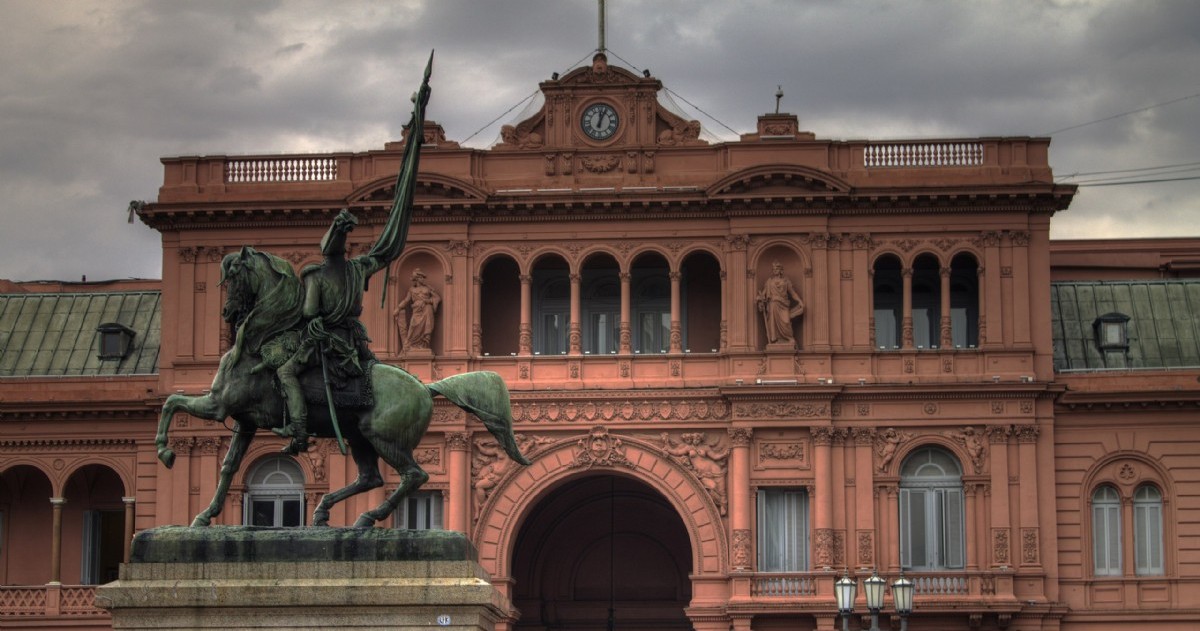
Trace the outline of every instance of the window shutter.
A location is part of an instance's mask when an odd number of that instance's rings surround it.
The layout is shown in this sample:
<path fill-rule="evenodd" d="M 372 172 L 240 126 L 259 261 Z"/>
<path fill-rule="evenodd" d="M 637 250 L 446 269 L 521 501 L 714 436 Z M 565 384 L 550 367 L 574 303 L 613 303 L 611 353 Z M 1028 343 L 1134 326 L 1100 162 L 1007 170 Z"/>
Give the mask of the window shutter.
<path fill-rule="evenodd" d="M 943 529 L 942 536 L 942 561 L 947 569 L 960 569 L 965 566 L 964 557 L 964 520 L 963 497 L 961 489 L 947 489 L 942 492 L 942 519 L 940 524 Z"/>
<path fill-rule="evenodd" d="M 911 541 L 913 536 L 911 503 L 914 490 L 901 488 L 899 492 L 899 504 L 900 514 L 899 518 L 900 536 L 900 561 L 902 568 L 908 569 L 914 566 Z"/>

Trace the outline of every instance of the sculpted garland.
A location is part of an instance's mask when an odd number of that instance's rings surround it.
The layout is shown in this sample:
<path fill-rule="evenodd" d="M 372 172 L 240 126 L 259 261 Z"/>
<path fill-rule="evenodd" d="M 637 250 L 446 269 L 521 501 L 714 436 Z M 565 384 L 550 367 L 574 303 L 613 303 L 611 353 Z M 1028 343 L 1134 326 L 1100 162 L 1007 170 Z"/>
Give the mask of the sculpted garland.
<path fill-rule="evenodd" d="M 324 495 L 313 512 L 312 526 L 327 526 L 331 507 L 344 499 L 383 485 L 378 463 L 380 458 L 399 472 L 401 482 L 382 504 L 358 517 L 354 527 L 370 527 L 393 512 L 401 500 L 428 480 L 413 453 L 433 418 L 433 397 L 441 394 L 463 410 L 477 415 L 511 460 L 528 466 L 513 433 L 509 393 L 500 376 L 492 372 L 468 372 L 426 385 L 402 369 L 375 361 L 361 321 L 362 299 L 369 277 L 389 267 L 402 253 L 411 219 L 433 55 L 417 94 L 391 211 L 377 242 L 366 253 L 348 259 L 346 239 L 358 220 L 345 209 L 336 218 L 320 243 L 324 261 L 296 275 L 288 260 L 247 247 L 221 261 L 221 281 L 229 290 L 222 317 L 237 330 L 231 349 L 222 357 L 209 394 L 196 397 L 173 394 L 164 403 L 156 438 L 159 459 L 170 469 L 175 459 L 168 433 L 173 416 L 180 411 L 208 420 L 235 419 L 234 433 L 210 505 L 195 517 L 192 526 L 206 526 L 221 512 L 230 484 L 259 428 L 291 438 L 284 451 L 295 456 L 308 450 L 308 436 L 335 437 L 344 454 L 348 442 L 359 476 L 347 486 Z M 409 346 L 425 343 L 433 320 L 429 310 L 410 322 Z M 422 295 L 421 300 L 432 303 L 432 295 Z"/>

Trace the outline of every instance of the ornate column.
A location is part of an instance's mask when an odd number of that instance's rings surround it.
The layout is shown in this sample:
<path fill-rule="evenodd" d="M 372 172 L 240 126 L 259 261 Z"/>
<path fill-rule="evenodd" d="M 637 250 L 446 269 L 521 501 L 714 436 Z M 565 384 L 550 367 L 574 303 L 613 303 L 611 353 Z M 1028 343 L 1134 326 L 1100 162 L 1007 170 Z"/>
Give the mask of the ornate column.
<path fill-rule="evenodd" d="M 1006 425 L 993 425 L 985 429 L 990 445 L 991 499 L 991 532 L 990 536 L 992 550 L 991 567 L 1012 566 L 1011 553 L 1011 543 L 1012 539 L 1009 497 L 1009 463 L 1008 444 L 1011 428 Z"/>
<path fill-rule="evenodd" d="M 815 496 L 813 500 L 813 518 L 815 539 L 814 554 L 814 569 L 828 569 L 834 566 L 834 535 L 832 525 L 832 485 L 831 450 L 833 429 L 829 427 L 815 427 L 810 429 L 813 443 L 813 455 L 815 486 Z"/>
<path fill-rule="evenodd" d="M 520 312 L 519 335 L 519 355 L 524 356 L 532 355 L 532 330 L 531 326 L 532 312 L 531 295 L 532 275 L 522 273 L 519 277 L 520 283 Z"/>
<path fill-rule="evenodd" d="M 674 353 L 682 352 L 681 313 L 681 280 L 682 274 L 678 271 L 669 271 L 670 285 L 670 307 L 671 311 L 670 315 L 669 352 Z"/>
<path fill-rule="evenodd" d="M 886 495 L 886 515 L 885 519 L 888 526 L 888 532 L 881 536 L 882 548 L 886 553 L 889 574 L 897 575 L 900 571 L 899 544 L 900 531 L 898 498 L 899 490 L 897 485 L 889 484 L 881 489 Z"/>
<path fill-rule="evenodd" d="M 581 332 L 581 274 L 572 272 L 569 276 L 570 284 L 570 305 L 569 328 L 569 355 L 582 355 Z"/>
<path fill-rule="evenodd" d="M 132 538 L 134 533 L 135 505 L 136 501 L 136 497 L 121 497 L 124 506 L 123 549 L 122 562 L 126 563 L 130 563 L 131 546 Z"/>
<path fill-rule="evenodd" d="M 465 533 L 469 533 L 471 521 L 470 504 L 471 494 L 469 448 L 470 432 L 446 432 L 445 441 L 448 452 L 448 487 L 445 522 L 447 529 Z"/>
<path fill-rule="evenodd" d="M 950 293 L 951 287 L 950 281 L 951 275 L 951 268 L 947 267 L 940 267 L 940 320 L 939 325 L 940 337 L 939 346 L 943 349 L 948 349 L 953 348 L 953 340 L 951 320 L 951 297 Z"/>
<path fill-rule="evenodd" d="M 192 519 L 190 501 L 191 452 L 195 443 L 195 438 L 187 436 L 176 436 L 169 439 L 169 446 L 176 455 L 176 465 L 170 469 L 171 478 L 170 495 L 165 499 L 169 502 L 171 519 L 168 523 L 179 524 L 190 524 Z"/>
<path fill-rule="evenodd" d="M 1003 333 L 1002 303 L 1003 299 L 1001 278 L 1002 270 L 999 232 L 989 231 L 981 234 L 978 244 L 984 251 L 984 261 L 982 266 L 986 271 L 985 277 L 986 281 L 985 286 L 981 288 L 981 293 L 985 294 L 983 299 L 986 310 L 980 315 L 982 321 L 986 316 L 987 332 L 987 345 L 993 347 L 1003 346 L 1006 342 Z M 981 338 L 981 348 L 984 342 Z"/>
<path fill-rule="evenodd" d="M 912 281 L 913 269 L 909 267 L 902 268 L 902 304 L 901 337 L 903 349 L 912 349 L 914 346 L 913 329 L 912 306 Z"/>
<path fill-rule="evenodd" d="M 1040 565 L 1040 544 L 1038 498 L 1037 492 L 1039 471 L 1037 466 L 1036 445 L 1040 431 L 1038 425 L 1020 425 L 1015 427 L 1018 444 L 1018 460 L 1021 474 L 1019 478 L 1019 509 L 1021 532 L 1021 565 Z"/>
<path fill-rule="evenodd" d="M 481 313 L 482 295 L 482 280 L 481 276 L 475 275 L 473 278 L 473 289 L 471 302 L 472 306 L 471 313 L 471 347 L 470 352 L 472 356 L 479 357 L 483 355 L 482 344 L 482 317 Z"/>
<path fill-rule="evenodd" d="M 875 431 L 870 428 L 859 428 L 854 430 L 855 453 L 856 525 L 857 530 L 854 537 L 858 566 L 878 567 L 880 561 L 875 558 L 875 551 L 881 548 L 875 544 L 875 539 L 881 535 L 877 530 L 876 507 L 871 490 L 874 486 L 873 446 Z"/>
<path fill-rule="evenodd" d="M 812 276 L 815 282 L 814 293 L 823 300 L 830 295 L 829 267 L 829 252 L 831 247 L 836 248 L 838 239 L 837 235 L 822 234 L 815 235 L 811 242 L 813 259 L 812 264 Z M 828 351 L 830 347 L 830 335 L 829 306 L 822 304 L 813 304 L 809 302 L 806 312 L 812 324 L 812 349 L 819 351 Z M 802 336 L 797 341 L 797 347 L 802 348 Z M 811 299 L 812 296 L 801 295 L 802 299 Z"/>
<path fill-rule="evenodd" d="M 731 534 L 731 571 L 750 571 L 754 568 L 751 529 L 750 474 L 750 446 L 752 439 L 753 429 L 745 427 L 735 427 L 728 430 L 731 441 L 728 488 L 729 492 L 729 515 Z"/>
<path fill-rule="evenodd" d="M 745 273 L 733 274 L 730 278 L 725 302 L 728 324 L 728 350 L 734 352 L 744 352 L 752 350 L 750 342 L 754 324 L 757 320 L 757 312 L 753 309 L 752 289 L 748 287 L 755 271 L 748 267 L 746 250 L 750 241 L 749 236 L 744 234 L 727 235 L 726 243 L 729 260 L 727 268 L 731 270 L 745 270 Z M 752 320 L 748 320 L 751 313 L 756 317 Z"/>
<path fill-rule="evenodd" d="M 62 528 L 62 514 L 63 508 L 66 503 L 66 499 L 61 497 L 53 497 L 49 499 L 52 506 L 52 524 L 50 561 L 51 567 L 50 585 L 61 585 L 61 562 Z"/>
<path fill-rule="evenodd" d="M 619 335 L 619 353 L 625 355 L 632 354 L 631 335 L 631 273 L 623 270 L 619 273 L 620 285 L 620 312 Z"/>
<path fill-rule="evenodd" d="M 1013 321 L 1014 343 L 1019 344 L 1028 344 L 1032 341 L 1030 305 L 1031 299 L 1029 265 L 1029 247 L 1030 233 L 1026 231 L 1015 231 L 1010 234 L 1011 250 L 1011 271 L 1013 287 Z"/>
<path fill-rule="evenodd" d="M 977 269 L 978 312 L 978 317 L 977 346 L 982 349 L 986 343 L 988 338 L 987 325 L 987 286 L 985 269 L 981 264 Z"/>
<path fill-rule="evenodd" d="M 965 502 L 965 518 L 964 531 L 966 547 L 966 570 L 971 571 L 978 570 L 978 518 L 977 511 L 978 503 L 977 498 L 980 488 L 980 484 L 965 484 L 964 488 Z"/>

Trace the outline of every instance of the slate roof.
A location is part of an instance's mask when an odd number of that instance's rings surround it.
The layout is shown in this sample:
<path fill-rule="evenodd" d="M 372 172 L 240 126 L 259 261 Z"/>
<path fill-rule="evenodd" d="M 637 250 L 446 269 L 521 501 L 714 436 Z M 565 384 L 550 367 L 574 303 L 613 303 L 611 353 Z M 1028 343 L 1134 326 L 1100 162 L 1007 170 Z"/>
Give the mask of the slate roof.
<path fill-rule="evenodd" d="M 1056 282 L 1051 284 L 1051 306 L 1055 370 L 1110 370 L 1200 367 L 1200 281 L 1192 280 Z M 1128 350 L 1101 350 L 1098 346 L 1093 324 L 1101 316 L 1115 313 L 1128 316 L 1127 330 Z"/>
<path fill-rule="evenodd" d="M 50 293 L 0 294 L 0 378 L 28 376 L 96 376 L 156 374 L 160 349 L 161 291 L 131 291 L 127 292 Z M 134 335 L 130 352 L 122 359 L 99 359 L 97 326 L 106 323 L 118 323 L 132 330 Z"/>

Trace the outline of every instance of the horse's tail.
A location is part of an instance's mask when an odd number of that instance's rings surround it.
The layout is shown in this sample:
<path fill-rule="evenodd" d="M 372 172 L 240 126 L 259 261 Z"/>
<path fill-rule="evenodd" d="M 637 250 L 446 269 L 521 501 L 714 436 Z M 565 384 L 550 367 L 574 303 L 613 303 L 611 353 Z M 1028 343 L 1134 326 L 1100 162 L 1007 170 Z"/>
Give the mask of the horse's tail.
<path fill-rule="evenodd" d="M 497 373 L 488 371 L 475 371 L 452 376 L 427 385 L 430 390 L 445 397 L 462 409 L 477 416 L 502 447 L 512 460 L 525 465 L 532 464 L 520 451 L 513 432 L 513 422 L 509 392 L 503 380 Z"/>

